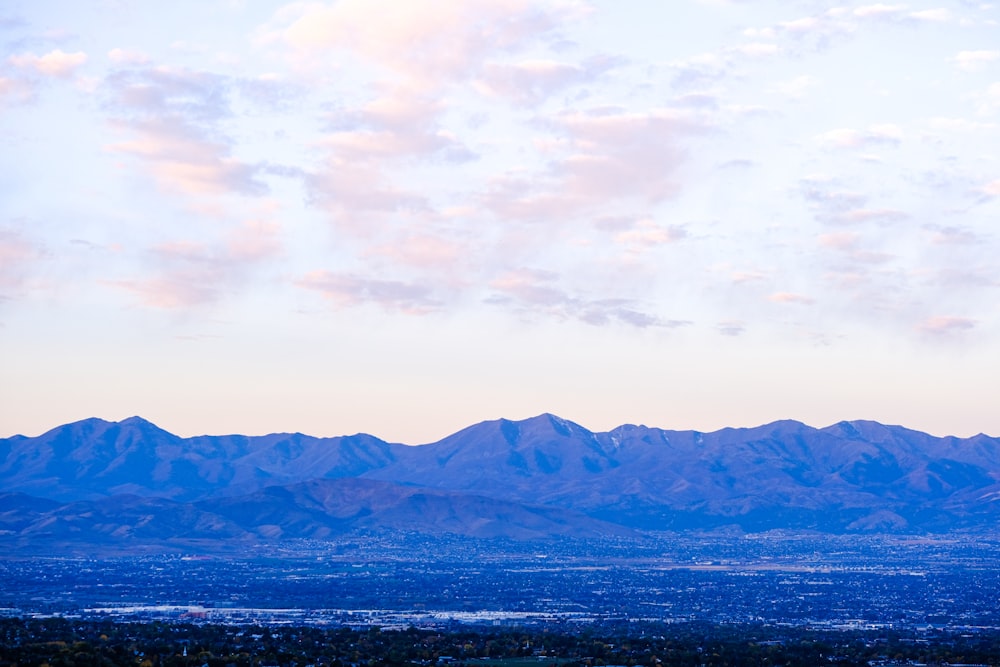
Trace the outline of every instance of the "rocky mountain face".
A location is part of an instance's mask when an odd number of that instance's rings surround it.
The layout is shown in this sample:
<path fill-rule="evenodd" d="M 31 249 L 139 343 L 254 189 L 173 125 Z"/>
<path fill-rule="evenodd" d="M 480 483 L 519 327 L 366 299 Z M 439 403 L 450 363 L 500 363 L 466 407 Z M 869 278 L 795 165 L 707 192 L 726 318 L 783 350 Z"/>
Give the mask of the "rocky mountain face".
<path fill-rule="evenodd" d="M 521 421 L 498 420 L 479 423 L 429 445 L 391 444 L 365 434 L 322 439 L 298 434 L 177 437 L 138 417 L 115 423 L 92 419 L 62 426 L 35 438 L 17 436 L 0 441 L 0 540 L 149 538 L 236 539 L 322 538 L 359 529 L 411 530 L 526 539 L 564 535 L 624 535 L 631 530 L 738 529 L 749 531 L 789 529 L 835 532 L 939 532 L 994 529 L 1000 516 L 1000 439 L 981 435 L 970 438 L 939 438 L 900 427 L 862 421 L 842 422 L 819 430 L 794 421 L 705 433 L 626 425 L 602 434 L 548 414 Z"/>

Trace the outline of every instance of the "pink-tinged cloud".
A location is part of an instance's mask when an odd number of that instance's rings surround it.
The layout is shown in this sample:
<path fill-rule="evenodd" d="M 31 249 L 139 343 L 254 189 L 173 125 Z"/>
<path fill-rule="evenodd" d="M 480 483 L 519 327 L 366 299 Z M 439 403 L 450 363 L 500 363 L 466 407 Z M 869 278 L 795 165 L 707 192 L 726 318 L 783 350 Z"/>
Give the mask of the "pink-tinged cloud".
<path fill-rule="evenodd" d="M 252 281 L 255 270 L 268 260 L 279 255 L 282 251 L 279 235 L 280 229 L 276 224 L 260 220 L 250 220 L 230 230 L 227 236 L 219 242 L 211 243 L 182 240 L 159 244 L 149 250 L 148 275 L 108 282 L 113 286 L 134 293 L 145 306 L 165 309 L 187 309 L 212 304 L 245 290 Z"/>
<path fill-rule="evenodd" d="M 435 296 L 432 288 L 427 285 L 370 277 L 352 273 L 324 271 L 314 271 L 307 274 L 295 283 L 300 287 L 317 292 L 340 308 L 374 304 L 388 311 L 395 311 L 407 314 L 423 315 L 439 310 L 443 306 L 443 302 Z"/>
<path fill-rule="evenodd" d="M 42 254 L 40 249 L 16 230 L 0 228 L 0 296 L 8 295 L 18 289 L 24 282 L 28 265 L 39 258 Z"/>
<path fill-rule="evenodd" d="M 687 237 L 687 232 L 683 227 L 674 225 L 668 226 L 659 225 L 651 220 L 646 219 L 638 222 L 631 228 L 620 232 L 613 237 L 615 242 L 625 246 L 634 252 L 639 252 L 653 247 L 677 242 Z"/>
<path fill-rule="evenodd" d="M 559 276 L 550 272 L 526 269 L 520 269 L 507 272 L 490 282 L 490 286 L 495 292 L 486 303 L 512 308 L 523 315 L 548 317 L 560 320 L 575 319 L 591 325 L 600 326 L 618 323 L 638 328 L 657 327 L 671 328 L 691 324 L 684 320 L 666 320 L 636 308 L 633 300 L 617 298 L 589 299 L 571 295 L 556 285 Z"/>
<path fill-rule="evenodd" d="M 857 225 L 870 222 L 887 224 L 899 221 L 909 217 L 904 211 L 888 208 L 873 208 L 866 206 L 869 197 L 861 193 L 836 189 L 832 188 L 833 184 L 806 180 L 803 184 L 804 195 L 816 213 L 818 219 L 827 224 L 836 225 Z"/>
<path fill-rule="evenodd" d="M 777 292 L 768 296 L 768 300 L 777 303 L 803 305 L 812 305 L 816 302 L 814 299 L 808 296 L 797 293 L 787 292 Z"/>
<path fill-rule="evenodd" d="M 854 209 L 844 212 L 840 219 L 844 222 L 855 223 L 874 221 L 879 221 L 888 222 L 902 220 L 908 217 L 906 213 L 895 209 L 883 208 L 874 209 L 864 208 Z"/>
<path fill-rule="evenodd" d="M 474 75 L 483 62 L 496 53 L 509 52 L 549 31 L 582 10 L 567 4 L 529 2 L 525 0 L 470 0 L 458 3 L 443 3 L 430 0 L 413 0 L 403 3 L 386 0 L 344 0 L 334 3 L 297 3 L 279 10 L 261 36 L 265 42 L 283 42 L 299 53 L 299 57 L 314 58 L 326 51 L 337 50 L 348 52 L 364 61 L 406 78 L 411 86 L 428 91 Z"/>
<path fill-rule="evenodd" d="M 819 236 L 819 242 L 821 246 L 838 251 L 841 257 L 855 264 L 879 264 L 887 262 L 893 259 L 892 255 L 868 249 L 862 243 L 862 238 L 860 234 L 852 232 L 826 234 Z"/>
<path fill-rule="evenodd" d="M 88 57 L 84 52 L 66 53 L 57 49 L 41 56 L 30 53 L 9 56 L 8 61 L 14 66 L 23 69 L 31 70 L 45 76 L 61 78 L 68 78 L 80 67 L 86 63 Z"/>
<path fill-rule="evenodd" d="M 105 148 L 112 152 L 129 155 L 140 161 L 149 171 L 157 183 L 165 192 L 196 196 L 232 193 L 258 195 L 266 192 L 266 186 L 256 178 L 256 168 L 229 156 L 229 146 L 222 141 L 214 140 L 195 128 L 187 125 L 175 118 L 119 124 L 136 136 L 133 140 L 110 145 Z"/>
<path fill-rule="evenodd" d="M 867 5 L 858 7 L 853 10 L 853 15 L 862 18 L 884 18 L 897 16 L 906 10 L 906 5 L 891 5 L 879 3 L 877 4 Z"/>
<path fill-rule="evenodd" d="M 264 220 L 247 220 L 239 227 L 230 232 L 225 245 L 226 255 L 231 263 L 241 264 L 265 260 L 282 254 L 283 246 L 280 240 L 281 228 L 277 223 Z"/>
<path fill-rule="evenodd" d="M 347 159 L 331 158 L 321 170 L 307 177 L 306 183 L 312 202 L 326 211 L 339 230 L 357 237 L 372 237 L 379 235 L 384 221 L 397 212 L 426 213 L 431 210 L 430 203 L 422 194 L 398 186 L 390 176 L 376 165 L 364 162 L 353 163 Z"/>
<path fill-rule="evenodd" d="M 988 183 L 981 188 L 981 192 L 985 195 L 989 197 L 995 197 L 1000 196 L 1000 179 L 998 179 Z"/>
<path fill-rule="evenodd" d="M 606 57 L 596 57 L 580 65 L 548 60 L 526 60 L 515 63 L 486 63 L 477 84 L 478 88 L 490 94 L 505 97 L 520 105 L 537 105 L 564 88 L 592 81 L 608 71 L 618 64 L 617 60 Z"/>
<path fill-rule="evenodd" d="M 264 183 L 257 179 L 257 168 L 231 156 L 231 142 L 217 128 L 217 122 L 230 115 L 227 80 L 217 75 L 177 68 L 147 67 L 114 71 L 106 78 L 105 89 L 112 99 L 115 115 L 111 120 L 113 127 L 133 136 L 128 140 L 106 146 L 109 151 L 131 156 L 145 168 L 164 192 L 196 198 L 214 198 L 226 194 L 260 195 L 268 191 Z"/>
<path fill-rule="evenodd" d="M 172 273 L 169 277 L 110 281 L 107 284 L 133 293 L 144 306 L 168 310 L 183 310 L 216 302 L 220 297 L 219 287 L 217 282 L 218 274 L 201 271 L 179 271 Z"/>
<path fill-rule="evenodd" d="M 574 113 L 559 118 L 557 122 L 572 140 L 572 153 L 555 166 L 554 173 L 562 179 L 566 194 L 581 200 L 635 198 L 651 203 L 659 202 L 675 194 L 679 187 L 675 175 L 684 159 L 683 141 L 688 134 L 702 132 L 703 128 L 684 114 L 668 110 L 646 113 Z"/>
<path fill-rule="evenodd" d="M 21 79 L 11 78 L 0 76 L 0 110 L 9 103 L 16 104 L 22 104 L 30 101 L 35 96 L 35 89 L 31 82 Z"/>
<path fill-rule="evenodd" d="M 391 243 L 381 244 L 370 249 L 369 254 L 390 259 L 396 264 L 408 266 L 425 271 L 435 271 L 448 272 L 467 262 L 469 249 L 451 239 L 425 233 L 414 233 L 403 237 Z"/>
<path fill-rule="evenodd" d="M 972 329 L 976 326 L 977 321 L 969 318 L 950 316 L 936 316 L 928 318 L 918 325 L 918 330 L 924 333 L 934 335 L 943 336 L 959 334 Z"/>
<path fill-rule="evenodd" d="M 934 232 L 931 241 L 937 245 L 974 245 L 982 243 L 983 239 L 971 230 L 967 228 L 952 226 L 946 226 L 944 227 L 931 227 Z"/>
<path fill-rule="evenodd" d="M 858 245 L 860 238 L 859 234 L 852 232 L 825 234 L 820 236 L 819 240 L 821 245 L 839 250 L 854 250 Z"/>
<path fill-rule="evenodd" d="M 386 215 L 399 211 L 429 211 L 430 207 L 425 195 L 402 187 L 395 176 L 397 168 L 405 168 L 416 160 L 431 159 L 456 163 L 473 159 L 472 153 L 450 133 L 438 126 L 438 115 L 444 111 L 440 100 L 408 90 L 393 88 L 357 110 L 331 115 L 330 122 L 336 129 L 319 140 L 316 145 L 327 153 L 325 164 L 307 177 L 306 182 L 312 202 L 325 209 L 339 228 L 361 236 L 370 235 L 375 232 Z"/>
<path fill-rule="evenodd" d="M 766 279 L 768 277 L 765 273 L 757 271 L 736 271 L 729 276 L 732 283 L 737 285 L 758 283 Z"/>

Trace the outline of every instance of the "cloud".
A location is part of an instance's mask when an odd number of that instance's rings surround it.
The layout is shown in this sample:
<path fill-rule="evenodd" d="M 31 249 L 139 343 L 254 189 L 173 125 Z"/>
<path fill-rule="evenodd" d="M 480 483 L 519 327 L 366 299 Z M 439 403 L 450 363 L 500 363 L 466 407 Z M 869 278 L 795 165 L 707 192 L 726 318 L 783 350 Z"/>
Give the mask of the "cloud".
<path fill-rule="evenodd" d="M 11 64 L 18 68 L 31 70 L 45 76 L 61 78 L 68 78 L 80 67 L 86 63 L 87 57 L 85 52 L 66 53 L 58 49 L 41 56 L 30 53 L 9 56 L 8 60 Z"/>
<path fill-rule="evenodd" d="M 904 5 L 889 5 L 880 3 L 878 4 L 866 5 L 855 8 L 852 12 L 854 16 L 862 18 L 883 18 L 899 16 L 907 7 Z"/>
<path fill-rule="evenodd" d="M 840 128 L 828 131 L 816 136 L 816 141 L 823 146 L 833 148 L 862 148 L 874 145 L 897 145 L 901 143 L 904 137 L 904 131 L 896 124 L 878 124 L 869 126 L 867 130 L 862 131 L 848 128 Z"/>
<path fill-rule="evenodd" d="M 788 98 L 795 99 L 801 99 L 805 97 L 808 91 L 818 85 L 819 81 L 815 77 L 807 75 L 801 75 L 788 80 L 774 83 L 770 88 L 770 90 Z"/>
<path fill-rule="evenodd" d="M 969 228 L 953 226 L 929 226 L 934 232 L 932 239 L 932 243 L 939 245 L 977 245 L 982 243 L 982 238 Z"/>
<path fill-rule="evenodd" d="M 107 53 L 107 57 L 113 64 L 118 65 L 132 66 L 149 64 L 151 58 L 145 53 L 140 51 L 118 48 L 114 48 Z"/>
<path fill-rule="evenodd" d="M 989 197 L 995 197 L 1000 196 L 1000 179 L 996 179 L 986 184 L 980 189 L 981 193 Z"/>
<path fill-rule="evenodd" d="M 923 23 L 935 22 L 941 23 L 953 20 L 951 13 L 945 9 L 936 9 L 909 11 L 906 4 L 872 3 L 855 7 L 837 6 L 819 12 L 815 14 L 779 22 L 771 26 L 744 30 L 744 35 L 751 38 L 779 39 L 785 37 L 794 40 L 793 44 L 809 44 L 818 49 L 825 49 L 838 40 L 848 39 L 873 26 L 883 24 L 916 27 Z M 824 3 L 813 3 L 820 6 Z"/>
<path fill-rule="evenodd" d="M 731 282 L 735 285 L 752 284 L 761 282 L 767 278 L 767 274 L 759 271 L 736 271 L 731 273 L 730 278 Z"/>
<path fill-rule="evenodd" d="M 596 57 L 590 59 L 581 65 L 542 59 L 526 60 L 514 63 L 488 63 L 484 65 L 478 84 L 481 89 L 491 94 L 505 97 L 520 105 L 538 105 L 556 92 L 571 86 L 592 81 L 617 65 L 621 61 L 607 57 Z"/>
<path fill-rule="evenodd" d="M 36 244 L 30 241 L 18 230 L 0 227 L 0 297 L 7 296 L 16 291 L 23 285 L 26 278 L 28 265 L 35 261 L 42 256 L 42 251 Z"/>
<path fill-rule="evenodd" d="M 977 325 L 977 321 L 969 318 L 952 316 L 933 316 L 926 319 L 917 326 L 918 330 L 924 333 L 937 336 L 949 336 L 956 335 L 971 330 Z"/>
<path fill-rule="evenodd" d="M 821 222 L 834 225 L 855 225 L 872 222 L 886 224 L 909 218 L 907 212 L 886 207 L 872 207 L 867 205 L 869 197 L 865 194 L 847 190 L 837 189 L 831 183 L 815 180 L 805 179 L 802 183 L 803 194 Z"/>
<path fill-rule="evenodd" d="M 406 212 L 410 214 L 430 214 L 432 210 L 430 203 L 424 195 L 414 190 L 399 186 L 380 168 L 364 163 L 352 164 L 348 159 L 332 157 L 322 169 L 307 177 L 306 182 L 312 203 L 321 207 L 329 214 L 339 230 L 358 237 L 375 237 L 381 232 L 383 220 L 396 212 Z"/>
<path fill-rule="evenodd" d="M 428 285 L 371 277 L 349 272 L 314 271 L 307 274 L 296 282 L 299 287 L 319 292 L 322 296 L 331 301 L 339 308 L 369 304 L 375 304 L 386 310 L 421 315 L 437 311 L 443 306 L 443 302 L 435 296 L 432 288 Z"/>
<path fill-rule="evenodd" d="M 150 248 L 147 261 L 151 275 L 107 282 L 112 286 L 134 293 L 145 306 L 164 309 L 189 309 L 213 304 L 242 289 L 253 279 L 255 270 L 282 252 L 279 236 L 280 229 L 275 223 L 256 219 L 246 221 L 233 229 L 222 239 L 214 243 L 186 240 L 163 243 Z"/>
<path fill-rule="evenodd" d="M 614 241 L 619 244 L 627 246 L 632 252 L 640 252 L 652 247 L 676 242 L 687 237 L 687 232 L 683 227 L 675 225 L 667 226 L 659 225 L 647 218 L 636 223 L 632 228 L 622 231 L 615 235 Z"/>
<path fill-rule="evenodd" d="M 422 0 L 400 3 L 389 0 L 344 0 L 336 3 L 296 3 L 279 10 L 259 35 L 264 43 L 280 42 L 291 48 L 299 59 L 315 60 L 331 50 L 347 52 L 395 76 L 405 78 L 408 87 L 428 92 L 474 76 L 485 61 L 495 53 L 512 51 L 552 30 L 561 23 L 584 12 L 581 7 L 568 4 L 524 2 L 520 0 L 472 0 L 460 3 L 444 3 Z"/>
<path fill-rule="evenodd" d="M 395 263 L 427 271 L 453 271 L 468 260 L 469 249 L 453 239 L 425 232 L 416 232 L 406 235 L 395 242 L 374 246 L 367 253 L 390 259 Z"/>
<path fill-rule="evenodd" d="M 725 320 L 717 323 L 716 328 L 718 332 L 722 335 L 733 337 L 739 336 L 746 332 L 746 327 L 744 322 L 737 320 Z"/>
<path fill-rule="evenodd" d="M 573 152 L 555 166 L 555 173 L 562 178 L 566 189 L 575 197 L 591 199 L 635 197 L 650 203 L 662 201 L 675 193 L 678 186 L 673 177 L 684 157 L 681 141 L 687 134 L 702 130 L 689 116 L 669 110 L 659 110 L 646 113 L 624 113 L 594 114 L 574 113 L 562 116 L 556 121 L 571 139 Z"/>
<path fill-rule="evenodd" d="M 258 195 L 265 193 L 267 188 L 256 176 L 256 168 L 231 157 L 229 148 L 225 143 L 211 139 L 201 131 L 184 123 L 175 117 L 122 124 L 136 136 L 133 140 L 108 145 L 106 150 L 132 156 L 144 163 L 158 184 L 165 192 L 196 196 L 232 193 Z"/>
<path fill-rule="evenodd" d="M 787 292 L 776 292 L 768 296 L 768 300 L 776 303 L 806 305 L 812 305 L 816 302 L 814 299 L 808 296 L 797 293 Z"/>
<path fill-rule="evenodd" d="M 978 102 L 977 111 L 981 116 L 990 116 L 1000 109 L 1000 82 L 996 82 L 991 84 L 985 91 L 979 92 L 969 96 Z"/>
<path fill-rule="evenodd" d="M 911 18 L 920 21 L 939 23 L 949 22 L 953 20 L 953 15 L 948 9 L 944 8 L 931 9 L 912 12 L 907 15 Z"/>
<path fill-rule="evenodd" d="M 770 42 L 752 42 L 730 48 L 731 52 L 740 56 L 753 58 L 756 57 L 766 57 L 778 54 L 781 50 L 778 45 Z"/>
<path fill-rule="evenodd" d="M 687 136 L 703 132 L 705 127 L 686 113 L 670 109 L 629 113 L 616 110 L 597 110 L 559 114 L 548 123 L 564 140 L 554 143 L 547 170 L 536 173 L 517 171 L 493 178 L 479 200 L 483 207 L 501 220 L 548 221 L 571 220 L 583 215 L 591 221 L 606 218 L 611 210 L 624 206 L 646 209 L 675 195 L 680 186 L 676 176 L 686 157 L 683 145 Z"/>
<path fill-rule="evenodd" d="M 732 60 L 724 54 L 709 52 L 671 61 L 668 65 L 674 73 L 672 84 L 679 89 L 702 88 L 711 85 L 728 76 L 732 66 Z"/>
<path fill-rule="evenodd" d="M 597 326 L 603 326 L 616 322 L 637 328 L 658 327 L 673 328 L 691 323 L 680 320 L 665 320 L 637 309 L 631 300 L 618 298 L 588 299 L 573 296 L 556 286 L 558 275 L 551 272 L 527 269 L 509 270 L 489 283 L 495 292 L 486 302 L 492 304 L 513 307 L 518 312 L 530 315 L 540 314 L 561 320 L 573 319 Z"/>
<path fill-rule="evenodd" d="M 0 75 L 0 108 L 6 107 L 6 103 L 21 104 L 31 101 L 35 95 L 35 88 L 30 82 L 22 79 L 4 77 Z"/>
<path fill-rule="evenodd" d="M 258 167 L 233 157 L 231 143 L 218 129 L 219 121 L 230 116 L 227 79 L 217 75 L 183 69 L 156 67 L 115 71 L 106 79 L 105 88 L 111 99 L 107 108 L 114 114 L 112 125 L 132 135 L 132 139 L 108 145 L 107 150 L 132 157 L 145 167 L 163 191 L 193 198 L 216 198 L 223 194 L 260 195 L 267 192 L 267 187 L 258 177 Z"/>
<path fill-rule="evenodd" d="M 104 85 L 111 98 L 109 108 L 119 111 L 128 117 L 154 117 L 173 116 L 182 118 L 192 123 L 211 123 L 230 116 L 229 99 L 230 82 L 227 78 L 216 74 L 181 68 L 153 66 L 111 72 Z"/>
<path fill-rule="evenodd" d="M 978 71 L 983 69 L 988 65 L 1000 60 L 1000 51 L 996 50 L 977 50 L 973 51 L 961 51 L 950 60 L 960 69 L 970 72 Z"/>
<path fill-rule="evenodd" d="M 871 250 L 863 246 L 861 234 L 854 232 L 844 232 L 842 233 L 824 234 L 819 237 L 819 242 L 821 246 L 837 251 L 844 257 L 857 264 L 881 264 L 894 259 L 892 255 Z"/>

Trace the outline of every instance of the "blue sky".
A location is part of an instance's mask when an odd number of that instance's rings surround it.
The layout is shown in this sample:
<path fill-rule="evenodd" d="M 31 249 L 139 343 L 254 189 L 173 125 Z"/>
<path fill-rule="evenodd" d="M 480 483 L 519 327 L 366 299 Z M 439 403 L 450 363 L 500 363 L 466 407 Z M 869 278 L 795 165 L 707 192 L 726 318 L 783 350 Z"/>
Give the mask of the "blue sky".
<path fill-rule="evenodd" d="M 88 415 L 117 420 L 137 413 L 178 434 L 293 431 L 329 436 L 361 431 L 412 444 L 431 441 L 478 420 L 553 412 L 596 430 L 627 423 L 707 430 L 792 418 L 818 426 L 863 417 L 943 434 L 1000 433 L 997 377 L 1000 370 L 1000 8 L 989 2 L 834 3 L 805 1 L 525 2 L 519 0 L 279 2 L 208 0 L 170 2 L 14 0 L 0 9 L 0 434 L 33 434 Z"/>

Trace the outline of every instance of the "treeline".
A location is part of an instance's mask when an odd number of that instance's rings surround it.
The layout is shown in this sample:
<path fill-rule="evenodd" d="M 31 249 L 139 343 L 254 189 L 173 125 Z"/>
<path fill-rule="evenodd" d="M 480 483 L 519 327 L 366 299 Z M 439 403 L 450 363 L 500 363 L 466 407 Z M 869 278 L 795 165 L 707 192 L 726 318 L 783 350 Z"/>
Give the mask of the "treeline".
<path fill-rule="evenodd" d="M 979 631 L 974 633 L 846 632 L 765 626 L 724 626 L 698 623 L 663 625 L 626 624 L 591 628 L 464 628 L 446 632 L 413 628 L 397 631 L 312 627 L 237 627 L 205 624 L 129 623 L 58 618 L 44 619 L 0 619 L 0 667 L 421 667 L 443 665 L 454 667 L 597 667 L 614 664 L 630 667 L 889 667 L 908 664 L 941 665 L 1000 665 L 1000 631 Z"/>

